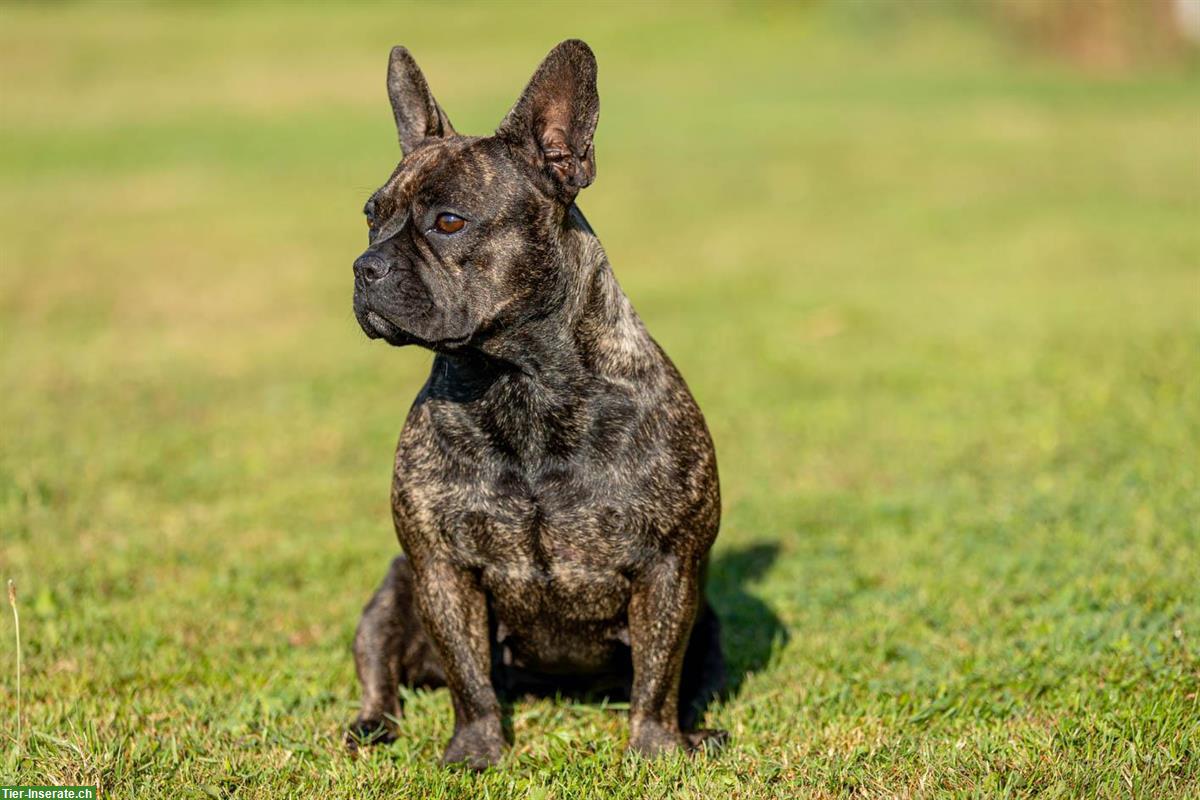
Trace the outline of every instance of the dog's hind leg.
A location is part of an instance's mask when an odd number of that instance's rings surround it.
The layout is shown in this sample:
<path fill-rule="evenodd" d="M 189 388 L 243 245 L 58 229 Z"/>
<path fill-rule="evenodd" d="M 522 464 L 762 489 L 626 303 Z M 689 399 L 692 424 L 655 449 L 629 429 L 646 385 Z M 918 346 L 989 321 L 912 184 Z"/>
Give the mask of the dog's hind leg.
<path fill-rule="evenodd" d="M 361 745 L 392 741 L 395 737 L 395 721 L 403 712 L 398 690 L 400 684 L 412 687 L 436 687 L 445 685 L 445 675 L 414 607 L 413 574 L 407 558 L 402 555 L 394 559 L 384 580 L 365 607 L 357 629 L 353 648 L 362 697 L 360 712 L 347 733 L 346 744 L 352 751 Z"/>

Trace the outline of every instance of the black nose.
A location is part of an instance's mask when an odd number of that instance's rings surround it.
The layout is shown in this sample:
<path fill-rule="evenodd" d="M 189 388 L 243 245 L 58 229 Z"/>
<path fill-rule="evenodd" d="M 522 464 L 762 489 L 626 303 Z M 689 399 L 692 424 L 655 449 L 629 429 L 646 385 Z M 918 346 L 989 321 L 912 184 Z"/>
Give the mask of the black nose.
<path fill-rule="evenodd" d="M 365 253 L 356 260 L 353 266 L 354 274 L 359 278 L 369 283 L 378 281 L 387 275 L 390 270 L 390 265 L 387 260 L 374 253 Z"/>

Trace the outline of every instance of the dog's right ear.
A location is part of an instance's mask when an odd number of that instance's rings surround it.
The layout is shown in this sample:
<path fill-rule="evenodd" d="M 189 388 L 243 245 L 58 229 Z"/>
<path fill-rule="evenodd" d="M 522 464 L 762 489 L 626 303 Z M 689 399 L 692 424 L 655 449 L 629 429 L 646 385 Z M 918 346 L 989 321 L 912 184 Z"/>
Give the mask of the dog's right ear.
<path fill-rule="evenodd" d="M 393 109 L 400 145 L 406 155 L 427 138 L 443 138 L 456 134 L 447 116 L 435 100 L 421 71 L 409 51 L 404 46 L 394 46 L 390 54 L 387 83 L 389 98 Z"/>

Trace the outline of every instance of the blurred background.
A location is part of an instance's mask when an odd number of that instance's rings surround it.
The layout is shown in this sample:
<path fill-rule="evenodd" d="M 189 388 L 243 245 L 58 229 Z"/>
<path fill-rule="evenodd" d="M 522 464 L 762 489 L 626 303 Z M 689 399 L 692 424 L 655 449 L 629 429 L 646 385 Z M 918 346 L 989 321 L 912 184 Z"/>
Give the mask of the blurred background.
<path fill-rule="evenodd" d="M 491 132 L 552 44 L 573 35 L 588 40 L 600 62 L 597 180 L 579 199 L 634 304 L 692 385 L 716 438 L 726 510 L 712 575 L 714 601 L 727 626 L 736 691 L 708 720 L 735 733 L 730 755 L 612 782 L 623 730 L 619 717 L 546 701 L 519 711 L 513 785 L 570 797 L 544 773 L 548 765 L 594 789 L 650 797 L 659 785 L 700 793 L 715 780 L 733 796 L 921 792 L 921 786 L 1079 788 L 1125 796 L 1196 788 L 1200 484 L 1200 6 L 1193 0 L 1025 0 L 846 2 L 669 4 L 40 4 L 0 5 L 0 577 L 16 580 L 24 641 L 23 737 L 8 736 L 0 778 L 101 784 L 115 796 L 193 784 L 216 796 L 294 791 L 299 784 L 366 797 L 381 787 L 457 791 L 463 778 L 429 770 L 450 724 L 445 694 L 414 696 L 404 741 L 357 763 L 341 757 L 337 738 L 358 697 L 348 647 L 358 613 L 397 548 L 387 512 L 392 446 L 432 357 L 366 340 L 351 316 L 351 263 L 367 241 L 360 206 L 400 158 L 383 83 L 389 46 L 407 44 L 460 132 Z M 9 627 L 0 632 L 1 727 L 17 716 Z"/>

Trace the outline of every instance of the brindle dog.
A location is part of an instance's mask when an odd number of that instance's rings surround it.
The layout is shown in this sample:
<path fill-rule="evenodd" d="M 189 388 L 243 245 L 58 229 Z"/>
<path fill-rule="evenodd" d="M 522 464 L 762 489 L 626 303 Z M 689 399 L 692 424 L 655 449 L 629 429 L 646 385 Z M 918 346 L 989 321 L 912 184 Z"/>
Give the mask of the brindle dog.
<path fill-rule="evenodd" d="M 632 750 L 646 755 L 720 742 L 721 732 L 691 730 L 696 713 L 725 683 L 718 622 L 705 597 L 706 557 L 718 531 L 720 504 L 715 454 L 703 417 L 678 371 L 647 331 L 618 284 L 603 249 L 574 200 L 595 177 L 594 133 L 598 118 L 595 58 L 586 43 L 569 39 L 552 50 L 492 137 L 457 135 L 406 48 L 391 51 L 387 85 L 404 158 L 365 207 L 371 245 L 354 263 L 356 318 L 367 335 L 395 345 L 416 344 L 436 352 L 431 373 L 410 411 L 397 447 L 392 488 L 394 526 L 403 550 L 364 612 L 354 646 L 364 702 L 348 736 L 350 744 L 391 739 L 401 710 L 397 685 L 450 687 L 456 723 L 443 759 L 481 769 L 498 761 L 505 743 L 499 698 L 535 692 L 629 694 Z"/>

